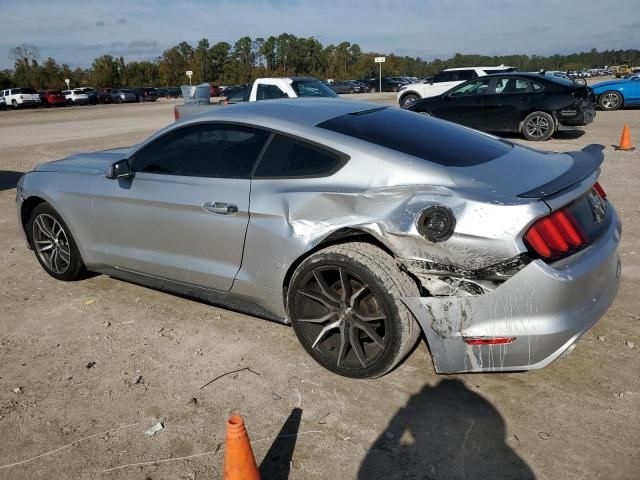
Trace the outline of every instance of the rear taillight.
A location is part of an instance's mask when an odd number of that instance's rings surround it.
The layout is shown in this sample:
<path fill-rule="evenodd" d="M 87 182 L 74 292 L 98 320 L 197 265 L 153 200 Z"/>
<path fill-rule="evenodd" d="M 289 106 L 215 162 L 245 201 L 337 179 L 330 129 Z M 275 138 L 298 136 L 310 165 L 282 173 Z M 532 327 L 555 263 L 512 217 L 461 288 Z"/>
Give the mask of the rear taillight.
<path fill-rule="evenodd" d="M 174 106 L 174 117 L 175 121 L 178 121 L 180 118 L 179 112 L 177 108 L 177 107 Z"/>
<path fill-rule="evenodd" d="M 606 193 L 602 187 L 598 182 L 596 182 L 593 187 L 594 189 L 602 199 L 606 199 L 607 198 L 607 194 Z"/>
<path fill-rule="evenodd" d="M 570 212 L 566 209 L 562 209 L 552 213 L 552 214 L 537 221 L 531 226 L 525 236 L 525 240 L 532 249 L 542 257 L 546 259 L 556 257 L 577 249 L 588 243 L 589 240 Z"/>

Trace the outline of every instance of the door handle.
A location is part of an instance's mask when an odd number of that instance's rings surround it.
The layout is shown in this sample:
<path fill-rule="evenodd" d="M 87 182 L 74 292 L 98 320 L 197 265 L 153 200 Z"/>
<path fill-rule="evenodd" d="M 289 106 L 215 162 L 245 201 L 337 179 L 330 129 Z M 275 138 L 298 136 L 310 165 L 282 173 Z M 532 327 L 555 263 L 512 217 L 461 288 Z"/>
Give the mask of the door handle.
<path fill-rule="evenodd" d="M 238 205 L 222 202 L 207 202 L 202 205 L 202 208 L 206 211 L 212 213 L 221 214 L 225 215 L 238 213 Z"/>

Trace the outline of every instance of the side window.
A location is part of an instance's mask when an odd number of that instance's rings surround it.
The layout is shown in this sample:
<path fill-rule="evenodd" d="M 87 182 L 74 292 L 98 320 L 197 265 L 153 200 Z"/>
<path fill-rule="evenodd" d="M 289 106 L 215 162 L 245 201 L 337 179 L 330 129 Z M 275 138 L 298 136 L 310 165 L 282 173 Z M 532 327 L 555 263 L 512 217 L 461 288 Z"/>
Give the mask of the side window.
<path fill-rule="evenodd" d="M 455 88 L 451 92 L 450 96 L 462 96 L 477 95 L 481 95 L 486 93 L 489 87 L 491 80 L 490 78 L 479 78 L 479 79 L 465 84 Z"/>
<path fill-rule="evenodd" d="M 544 88 L 541 84 L 531 81 L 531 86 L 534 92 L 541 92 Z"/>
<path fill-rule="evenodd" d="M 217 178 L 248 178 L 265 143 L 270 134 L 265 131 L 241 126 L 225 125 L 201 124 L 178 129 L 152 142 L 134 156 L 132 166 L 132 171 L 160 174 Z"/>
<path fill-rule="evenodd" d="M 471 80 L 477 77 L 477 76 L 474 70 L 461 70 L 456 72 L 457 74 L 457 80 L 460 81 L 466 81 Z"/>
<path fill-rule="evenodd" d="M 521 93 L 525 93 L 529 91 L 528 83 L 526 80 L 517 78 L 501 78 L 497 80 L 495 88 L 495 93 L 498 94 Z"/>
<path fill-rule="evenodd" d="M 286 136 L 275 135 L 262 158 L 254 175 L 255 178 L 323 176 L 331 174 L 339 167 L 343 160 L 338 154 Z"/>
<path fill-rule="evenodd" d="M 236 103 L 241 102 L 248 101 L 249 99 L 250 88 L 246 87 L 242 87 L 244 88 L 240 88 L 233 92 L 233 94 L 228 98 L 228 102 L 231 103 Z"/>
<path fill-rule="evenodd" d="M 257 100 L 265 100 L 283 98 L 287 98 L 287 96 L 280 88 L 275 85 L 267 85 L 259 84 L 257 91 Z"/>
<path fill-rule="evenodd" d="M 444 71 L 435 75 L 433 80 L 435 84 L 436 83 L 454 81 L 455 79 L 455 71 Z"/>

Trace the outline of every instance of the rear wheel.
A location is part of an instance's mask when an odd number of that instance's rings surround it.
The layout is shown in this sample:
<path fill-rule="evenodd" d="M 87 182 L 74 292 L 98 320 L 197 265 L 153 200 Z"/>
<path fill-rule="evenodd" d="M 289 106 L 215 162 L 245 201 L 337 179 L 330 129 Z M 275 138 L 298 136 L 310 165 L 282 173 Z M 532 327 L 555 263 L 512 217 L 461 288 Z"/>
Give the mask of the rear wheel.
<path fill-rule="evenodd" d="M 16 99 L 12 100 L 12 106 L 14 110 L 16 110 L 20 107 L 19 106 L 16 100 L 14 100 Z"/>
<path fill-rule="evenodd" d="M 51 205 L 43 202 L 34 209 L 26 225 L 26 230 L 38 261 L 44 270 L 51 276 L 59 280 L 68 281 L 78 280 L 85 277 L 87 273 L 84 263 L 69 229 L 64 221 Z"/>
<path fill-rule="evenodd" d="M 543 141 L 549 139 L 555 131 L 555 120 L 550 114 L 540 111 L 536 111 L 528 115 L 524 120 L 522 126 L 522 134 L 527 140 L 534 141 Z"/>
<path fill-rule="evenodd" d="M 411 278 L 399 269 L 393 258 L 381 249 L 366 243 L 350 243 L 328 247 L 315 253 L 302 262 L 292 277 L 287 296 L 288 314 L 297 337 L 307 351 L 319 364 L 335 373 L 352 378 L 374 378 L 384 375 L 401 362 L 417 341 L 420 331 L 412 315 L 399 298 L 406 296 L 419 296 L 418 288 Z"/>
<path fill-rule="evenodd" d="M 598 98 L 598 104 L 601 109 L 607 111 L 611 111 L 618 110 L 623 104 L 624 99 L 620 93 L 615 91 L 606 91 Z"/>

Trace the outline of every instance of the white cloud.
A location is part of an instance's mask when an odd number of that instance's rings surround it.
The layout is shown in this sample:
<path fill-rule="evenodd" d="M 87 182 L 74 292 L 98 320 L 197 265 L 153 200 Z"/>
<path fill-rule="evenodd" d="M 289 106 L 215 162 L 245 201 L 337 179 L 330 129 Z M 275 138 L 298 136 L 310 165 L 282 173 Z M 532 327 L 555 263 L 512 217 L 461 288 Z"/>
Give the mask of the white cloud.
<path fill-rule="evenodd" d="M 635 0 L 609 0 L 605 8 L 616 15 L 599 15 L 603 4 L 594 0 L 535 1 L 465 0 L 396 0 L 392 1 L 370 0 L 225 0 L 219 1 L 191 0 L 151 2 L 147 0 L 98 2 L 92 4 L 78 0 L 61 2 L 38 0 L 32 1 L 2 0 L 2 16 L 12 22 L 4 22 L 0 31 L 0 69 L 12 66 L 7 51 L 16 44 L 27 43 L 38 45 L 44 58 L 50 55 L 62 63 L 88 65 L 95 56 L 106 53 L 122 54 L 128 59 L 151 58 L 183 40 L 194 44 L 204 36 L 212 42 L 225 41 L 231 43 L 245 35 L 255 38 L 288 32 L 300 36 L 314 36 L 325 44 L 344 40 L 359 43 L 364 50 L 432 58 L 449 56 L 456 52 L 493 54 L 524 53 L 552 54 L 595 48 L 603 49 L 636 48 L 640 41 L 640 28 L 621 28 L 621 17 L 629 27 L 640 23 L 640 11 Z"/>

